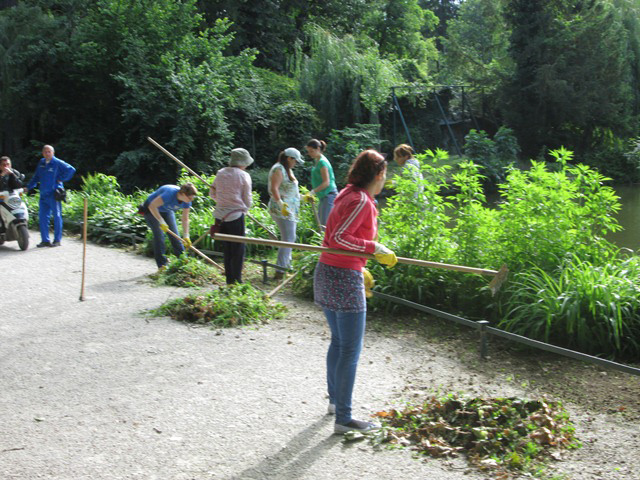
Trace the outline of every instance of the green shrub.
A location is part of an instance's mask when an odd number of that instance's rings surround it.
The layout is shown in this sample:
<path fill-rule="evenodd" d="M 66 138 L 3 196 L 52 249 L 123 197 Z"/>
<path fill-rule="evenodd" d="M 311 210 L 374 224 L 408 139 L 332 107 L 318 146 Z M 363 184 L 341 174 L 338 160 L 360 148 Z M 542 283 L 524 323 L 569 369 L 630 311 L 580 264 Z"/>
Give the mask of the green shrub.
<path fill-rule="evenodd" d="M 465 138 L 465 147 L 464 145 L 465 156 L 471 160 L 476 164 L 481 166 L 485 181 L 485 188 L 491 190 L 495 190 L 497 184 L 505 181 L 508 169 L 516 163 L 520 149 L 512 130 L 505 127 L 500 127 L 492 141 L 484 131 L 477 131 L 472 129 Z"/>
<path fill-rule="evenodd" d="M 347 127 L 340 130 L 332 130 L 327 140 L 327 145 L 326 156 L 332 164 L 336 181 L 339 187 L 345 186 L 347 174 L 349 168 L 359 153 L 366 149 L 372 148 L 380 151 L 387 142 L 380 139 L 379 130 L 381 125 L 375 124 L 356 124 L 352 127 Z"/>

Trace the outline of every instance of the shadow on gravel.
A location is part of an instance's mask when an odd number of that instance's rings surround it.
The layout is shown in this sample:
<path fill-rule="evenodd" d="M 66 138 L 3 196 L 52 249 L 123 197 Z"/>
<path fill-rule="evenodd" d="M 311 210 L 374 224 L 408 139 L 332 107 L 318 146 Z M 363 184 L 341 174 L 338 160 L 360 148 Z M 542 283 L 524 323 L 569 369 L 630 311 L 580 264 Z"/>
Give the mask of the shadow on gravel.
<path fill-rule="evenodd" d="M 321 430 L 325 430 L 330 423 L 333 427 L 333 416 L 326 415 L 321 418 L 297 434 L 277 453 L 264 459 L 260 463 L 245 470 L 230 478 L 229 480 L 254 480 L 258 479 L 283 480 L 292 480 L 297 479 L 317 461 L 321 459 L 329 450 L 341 442 L 342 436 L 333 434 L 323 439 L 318 438 Z"/>

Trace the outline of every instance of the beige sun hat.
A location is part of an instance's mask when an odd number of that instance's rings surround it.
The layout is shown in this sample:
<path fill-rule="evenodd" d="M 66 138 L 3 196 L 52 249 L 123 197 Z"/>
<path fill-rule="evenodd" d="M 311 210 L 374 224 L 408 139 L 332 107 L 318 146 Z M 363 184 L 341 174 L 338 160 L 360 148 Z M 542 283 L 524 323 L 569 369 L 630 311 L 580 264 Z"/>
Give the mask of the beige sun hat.
<path fill-rule="evenodd" d="M 231 151 L 230 157 L 229 166 L 248 167 L 254 162 L 254 160 L 246 149 L 242 148 L 236 148 Z"/>

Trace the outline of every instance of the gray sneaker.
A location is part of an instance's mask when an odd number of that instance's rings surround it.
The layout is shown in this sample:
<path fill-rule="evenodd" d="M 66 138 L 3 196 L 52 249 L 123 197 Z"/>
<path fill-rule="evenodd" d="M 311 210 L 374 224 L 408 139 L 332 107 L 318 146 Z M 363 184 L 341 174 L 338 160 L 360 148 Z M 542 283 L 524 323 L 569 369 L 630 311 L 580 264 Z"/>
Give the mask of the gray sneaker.
<path fill-rule="evenodd" d="M 379 429 L 381 428 L 381 425 L 376 423 L 354 420 L 353 419 L 346 424 L 334 423 L 334 434 L 343 434 L 348 432 L 353 431 L 364 433 Z"/>
<path fill-rule="evenodd" d="M 327 413 L 329 415 L 335 415 L 336 409 L 336 408 L 335 404 L 330 403 L 328 404 Z"/>

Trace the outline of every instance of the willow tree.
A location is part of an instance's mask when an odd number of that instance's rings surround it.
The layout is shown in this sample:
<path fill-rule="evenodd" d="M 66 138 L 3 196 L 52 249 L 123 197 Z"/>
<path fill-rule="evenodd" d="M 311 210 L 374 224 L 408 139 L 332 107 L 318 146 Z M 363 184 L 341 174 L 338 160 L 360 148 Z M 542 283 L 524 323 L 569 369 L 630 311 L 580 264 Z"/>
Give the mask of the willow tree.
<path fill-rule="evenodd" d="M 351 34 L 340 38 L 317 26 L 313 26 L 307 29 L 309 40 L 309 55 L 303 55 L 298 52 L 294 69 L 296 77 L 300 84 L 301 96 L 317 109 L 328 128 L 337 128 L 365 121 L 377 123 L 377 115 L 388 101 L 391 87 L 401 82 L 402 78 L 392 61 L 381 58 L 376 44 L 371 41 L 361 44 Z"/>

